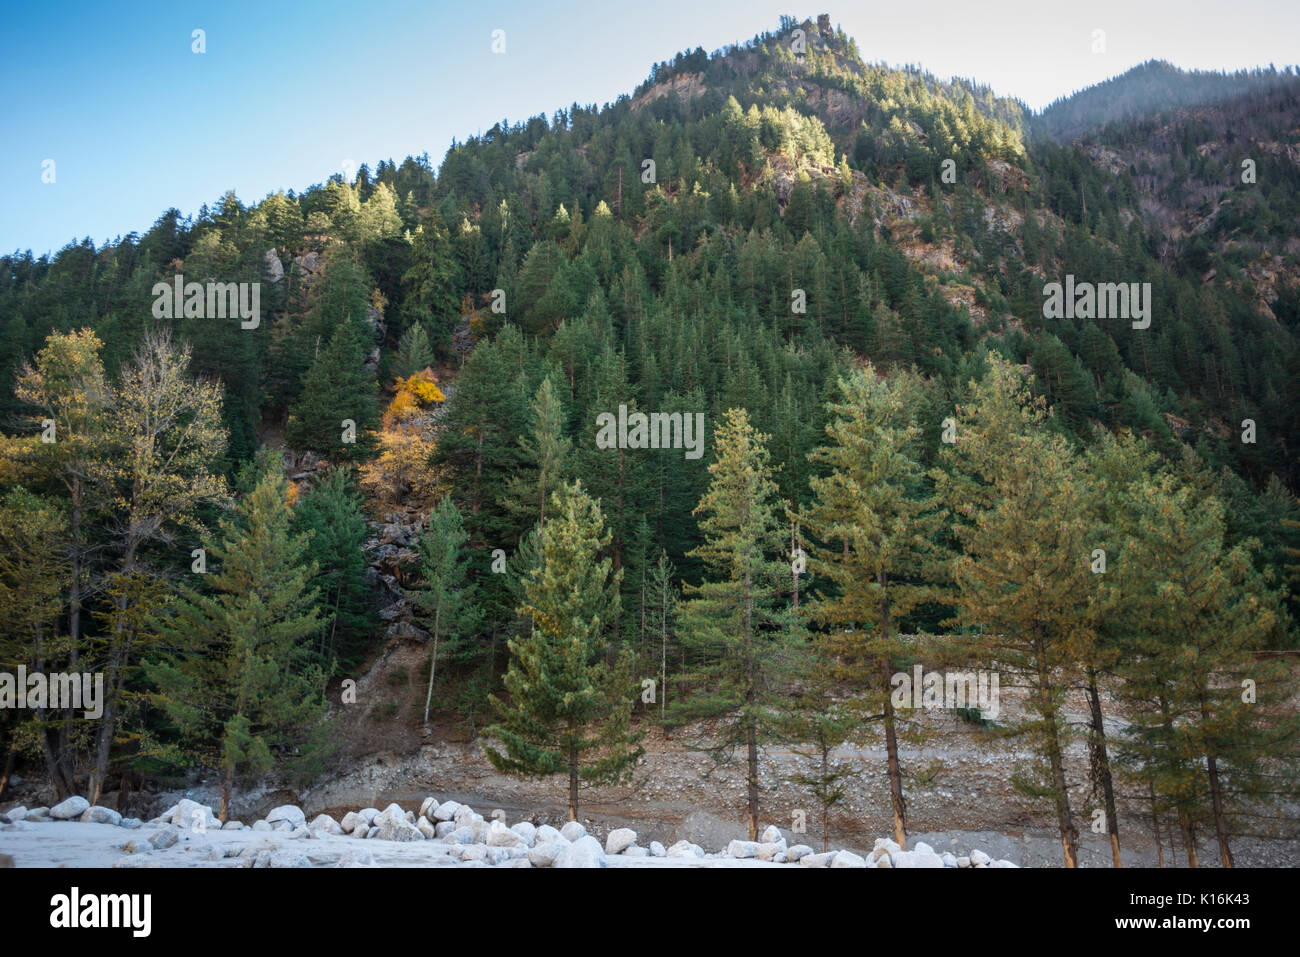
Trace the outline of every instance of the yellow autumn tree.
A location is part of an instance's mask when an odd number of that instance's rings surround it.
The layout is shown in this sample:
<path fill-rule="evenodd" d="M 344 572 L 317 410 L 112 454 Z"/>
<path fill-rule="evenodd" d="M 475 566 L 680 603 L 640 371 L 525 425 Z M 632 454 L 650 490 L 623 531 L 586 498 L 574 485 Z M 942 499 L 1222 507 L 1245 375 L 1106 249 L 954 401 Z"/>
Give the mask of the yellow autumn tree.
<path fill-rule="evenodd" d="M 405 505 L 422 513 L 430 508 L 438 493 L 437 473 L 430 462 L 435 445 L 427 431 L 427 422 L 421 420 L 421 415 L 445 399 L 432 370 L 427 368 L 395 381 L 393 399 L 383 415 L 383 428 L 379 436 L 380 456 L 360 469 L 359 484 L 371 501 L 383 506 Z"/>

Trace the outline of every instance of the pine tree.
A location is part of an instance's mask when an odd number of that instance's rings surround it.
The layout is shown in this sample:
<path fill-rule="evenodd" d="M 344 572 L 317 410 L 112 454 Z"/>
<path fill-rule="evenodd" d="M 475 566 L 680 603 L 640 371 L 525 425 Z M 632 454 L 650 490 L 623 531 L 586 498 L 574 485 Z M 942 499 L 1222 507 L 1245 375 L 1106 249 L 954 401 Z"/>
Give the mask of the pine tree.
<path fill-rule="evenodd" d="M 1282 615 L 1279 597 L 1252 566 L 1251 553 L 1259 544 L 1251 539 L 1229 548 L 1225 540 L 1224 505 L 1215 497 L 1201 497 L 1169 476 L 1146 481 L 1140 490 L 1138 526 L 1125 555 L 1123 574 L 1131 578 L 1125 610 L 1131 623 L 1133 646 L 1122 671 L 1124 696 L 1131 706 L 1131 750 L 1165 803 L 1175 810 L 1191 859 L 1195 861 L 1194 824 L 1202 813 L 1213 826 L 1223 867 L 1234 865 L 1228 832 L 1244 804 L 1274 792 L 1269 763 L 1293 747 L 1298 731 L 1295 717 L 1257 702 L 1278 703 L 1287 697 L 1285 668 L 1255 658 Z"/>
<path fill-rule="evenodd" d="M 935 594 L 926 580 L 937 516 L 922 484 L 923 474 L 914 444 L 922 431 L 908 419 L 900 393 L 886 381 L 877 380 L 874 368 L 869 365 L 840 382 L 841 401 L 827 406 L 832 419 L 825 430 L 832 443 L 814 452 L 809 459 L 829 469 L 827 475 L 810 480 L 816 498 L 801 522 L 817 541 L 809 555 L 809 570 L 824 582 L 806 613 L 825 629 L 818 646 L 835 675 L 867 693 L 853 703 L 883 720 L 896 844 L 906 848 L 906 814 L 897 736 L 899 718 L 892 703 L 891 677 L 904 666 L 911 652 L 897 631 L 905 615 Z"/>
<path fill-rule="evenodd" d="M 682 722 L 727 714 L 716 738 L 702 745 L 719 765 L 730 760 L 737 747 L 744 747 L 747 756 L 746 785 L 750 840 L 757 840 L 760 784 L 758 772 L 759 744 L 777 728 L 779 706 L 773 680 L 780 673 L 790 642 L 792 618 L 778 600 L 789 568 L 776 557 L 782 552 L 784 531 L 766 445 L 768 436 L 754 430 L 744 409 L 729 409 L 715 435 L 716 459 L 709 467 L 712 482 L 693 514 L 698 514 L 706 542 L 691 553 L 702 559 L 707 575 L 702 585 L 685 587 L 691 597 L 682 607 L 680 642 L 685 646 L 689 662 L 680 678 L 691 687 L 690 697 L 679 699 L 669 713 L 672 720 Z"/>
<path fill-rule="evenodd" d="M 411 265 L 402 278 L 404 319 L 408 327 L 417 323 L 423 325 L 436 351 L 444 354 L 449 348 L 452 328 L 459 315 L 458 307 L 461 291 L 459 269 L 449 233 L 435 210 L 424 216 L 414 235 L 411 245 Z"/>
<path fill-rule="evenodd" d="M 532 420 L 531 435 L 520 437 L 519 444 L 522 454 L 522 468 L 509 478 L 507 488 L 515 510 L 530 517 L 535 515 L 539 526 L 544 527 L 546 522 L 546 502 L 568 478 L 571 468 L 572 442 L 564 435 L 565 413 L 552 379 L 548 377 L 542 380 L 530 405 Z"/>
<path fill-rule="evenodd" d="M 863 723 L 861 712 L 826 697 L 827 685 L 814 681 L 786 715 L 785 726 L 793 741 L 792 750 L 800 756 L 812 758 L 816 763 L 813 773 L 795 773 L 789 781 L 807 791 L 821 810 L 823 852 L 829 851 L 830 811 L 844 800 L 847 781 L 861 774 L 863 768 L 834 759 L 831 754 L 841 745 L 855 737 Z"/>
<path fill-rule="evenodd" d="M 308 536 L 292 534 L 288 488 L 280 471 L 273 464 L 236 508 L 234 517 L 220 522 L 221 541 L 207 541 L 207 557 L 218 565 L 204 589 L 182 587 L 180 598 L 155 622 L 172 650 L 145 664 L 146 672 L 157 688 L 155 701 L 176 728 L 179 755 L 218 768 L 222 774 L 221 819 L 225 821 L 235 781 L 267 772 L 294 747 L 298 753 L 288 763 L 306 771 L 321 754 L 316 736 L 323 730 L 325 673 L 311 659 L 309 640 L 322 627 L 317 591 L 311 584 L 318 567 L 306 558 Z"/>
<path fill-rule="evenodd" d="M 366 578 L 367 562 L 364 545 L 369 533 L 365 517 L 361 510 L 362 502 L 348 472 L 342 468 L 330 468 L 321 475 L 320 480 L 300 498 L 293 512 L 293 527 L 295 534 L 311 532 L 306 557 L 320 569 L 316 581 L 321 590 L 322 629 L 317 642 L 317 653 L 323 666 L 331 669 L 336 661 L 343 664 L 353 663 L 370 631 L 372 606 L 371 587 Z"/>
<path fill-rule="evenodd" d="M 467 537 L 459 510 L 449 497 L 443 497 L 430 515 L 428 526 L 420 536 L 417 546 L 419 574 L 423 586 L 408 591 L 431 637 L 430 672 L 424 711 L 424 724 L 428 724 L 435 682 L 440 639 L 447 639 L 451 654 L 476 629 L 480 616 L 475 600 L 475 585 L 466 582 L 466 562 L 462 553 Z"/>
<path fill-rule="evenodd" d="M 659 688 L 661 721 L 666 716 L 667 698 L 667 666 L 669 638 L 675 634 L 676 611 L 679 599 L 677 589 L 673 582 L 675 568 L 668 558 L 666 551 L 661 548 L 656 563 L 651 567 L 648 588 L 648 605 L 653 627 L 659 638 L 660 648 L 660 675 Z"/>
<path fill-rule="evenodd" d="M 1085 462 L 1088 476 L 1094 555 L 1100 547 L 1107 569 L 1093 574 L 1096 598 L 1093 604 L 1094 624 L 1092 639 L 1082 656 L 1083 691 L 1090 705 L 1089 740 L 1094 791 L 1100 788 L 1114 867 L 1122 866 L 1118 813 L 1102 696 L 1101 678 L 1113 676 L 1122 661 L 1134 651 L 1128 637 L 1132 623 L 1129 590 L 1144 587 L 1139 577 L 1122 574 L 1130 544 L 1136 534 L 1140 484 L 1154 466 L 1155 453 L 1140 439 L 1128 435 L 1118 437 L 1099 431 L 1094 446 L 1087 451 Z"/>
<path fill-rule="evenodd" d="M 366 457 L 375 447 L 374 433 L 379 423 L 374 376 L 365 364 L 365 356 L 360 339 L 352 327 L 344 325 L 337 329 L 306 375 L 302 395 L 292 407 L 285 435 L 292 448 L 316 451 L 331 460 L 352 461 Z"/>
<path fill-rule="evenodd" d="M 567 772 L 569 818 L 576 821 L 580 781 L 592 785 L 618 782 L 629 777 L 644 749 L 639 746 L 640 734 L 629 730 L 635 690 L 626 653 L 611 668 L 604 660 L 608 629 L 618 618 L 620 574 L 611 572 L 611 559 L 599 557 L 610 541 L 599 506 L 576 482 L 552 496 L 553 517 L 540 532 L 540 563 L 532 569 L 524 586 L 526 600 L 519 610 L 533 621 L 532 634 L 510 640 L 511 662 L 502 682 L 510 702 L 492 698 L 501 720 L 486 732 L 500 741 L 505 751 L 487 747 L 488 758 L 498 770 L 537 778 Z"/>
<path fill-rule="evenodd" d="M 436 357 L 430 344 L 423 324 L 418 322 L 411 325 L 400 338 L 392 370 L 395 376 L 402 378 L 413 376 L 436 363 Z"/>
<path fill-rule="evenodd" d="M 957 625 L 978 635 L 972 642 L 995 666 L 1024 680 L 1028 692 L 1026 717 L 1010 726 L 1010 733 L 1028 735 L 1046 761 L 1045 773 L 1031 780 L 1022 774 L 1013 779 L 1025 790 L 1053 800 L 1066 867 L 1077 867 L 1078 831 L 1072 817 L 1064 755 L 1070 733 L 1064 710 L 1064 697 L 1091 638 L 1090 530 L 1080 464 L 1065 439 L 1046 431 L 1047 412 L 1030 396 L 1028 381 L 1015 366 L 993 358 L 987 375 L 958 412 L 956 442 L 945 446 L 943 457 L 950 471 L 936 472 L 941 498 L 959 520 L 954 532 L 964 551 L 951 562 Z"/>

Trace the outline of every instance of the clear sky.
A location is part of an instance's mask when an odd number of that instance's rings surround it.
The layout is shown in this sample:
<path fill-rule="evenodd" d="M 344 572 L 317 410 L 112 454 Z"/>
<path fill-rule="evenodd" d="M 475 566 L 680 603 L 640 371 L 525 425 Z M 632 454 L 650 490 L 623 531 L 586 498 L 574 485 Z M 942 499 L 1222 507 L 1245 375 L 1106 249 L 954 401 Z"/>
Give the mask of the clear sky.
<path fill-rule="evenodd" d="M 1299 0 L 1185 0 L 1181 2 L 1017 0 L 916 0 L 906 3 L 818 1 L 805 9 L 767 0 L 604 0 L 600 2 L 385 0 L 286 2 L 58 2 L 8 3 L 0 23 L 0 77 L 8 93 L 0 118 L 0 251 L 31 249 L 38 255 L 88 236 L 97 244 L 132 231 L 143 233 L 168 206 L 189 214 L 233 188 L 247 204 L 277 189 L 302 189 L 350 167 L 427 151 L 437 166 L 452 140 L 572 104 L 607 103 L 645 79 L 652 64 L 686 48 L 712 50 L 776 27 L 782 12 L 801 18 L 826 12 L 855 39 L 865 60 L 918 64 L 940 76 L 968 76 L 1037 107 L 1155 57 L 1185 68 L 1226 69 L 1294 63 L 1300 58 Z M 492 53 L 492 30 L 505 30 L 506 53 Z M 1093 30 L 1105 30 L 1106 53 L 1092 53 Z M 192 52 L 195 29 L 205 30 L 206 53 Z M 47 160 L 53 160 L 54 183 L 42 182 Z"/>

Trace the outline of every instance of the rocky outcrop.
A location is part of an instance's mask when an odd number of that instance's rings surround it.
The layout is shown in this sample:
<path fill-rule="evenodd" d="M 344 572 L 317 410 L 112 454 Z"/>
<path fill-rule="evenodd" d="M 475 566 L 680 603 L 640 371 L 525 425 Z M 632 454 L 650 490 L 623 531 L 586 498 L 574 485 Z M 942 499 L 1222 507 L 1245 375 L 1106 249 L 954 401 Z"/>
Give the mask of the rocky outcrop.
<path fill-rule="evenodd" d="M 275 248 L 270 248 L 264 254 L 264 261 L 265 273 L 270 283 L 275 284 L 283 280 L 284 272 L 284 268 L 282 263 Z"/>

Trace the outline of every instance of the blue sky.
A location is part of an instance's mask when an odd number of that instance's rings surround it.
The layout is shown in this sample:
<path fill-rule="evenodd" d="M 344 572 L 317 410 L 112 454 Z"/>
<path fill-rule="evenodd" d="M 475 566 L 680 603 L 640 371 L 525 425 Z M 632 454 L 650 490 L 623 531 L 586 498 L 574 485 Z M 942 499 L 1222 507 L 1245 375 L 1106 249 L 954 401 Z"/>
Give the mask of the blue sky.
<path fill-rule="evenodd" d="M 440 0 L 180 3 L 36 3 L 7 6 L 0 29 L 0 74 L 9 95 L 0 116 L 0 252 L 31 248 L 38 256 L 88 235 L 96 244 L 149 226 L 169 206 L 188 214 L 232 188 L 247 204 L 276 189 L 301 189 L 354 165 L 428 152 L 437 165 L 452 140 L 571 104 L 611 101 L 644 80 L 652 63 L 700 45 L 707 51 L 776 27 L 782 12 L 801 17 L 826 12 L 856 40 L 866 60 L 918 64 L 941 76 L 970 76 L 1036 107 L 1155 57 L 1186 68 L 1225 69 L 1295 63 L 1300 49 L 1300 4 L 1292 0 L 1061 3 L 1044 0 L 817 3 L 804 9 L 765 0 L 444 3 Z M 1091 52 L 1093 29 L 1106 32 L 1106 53 Z M 505 30 L 506 54 L 491 53 L 492 33 Z M 206 31 L 206 53 L 191 52 L 194 29 Z M 41 181 L 46 159 L 54 160 L 54 183 Z"/>

